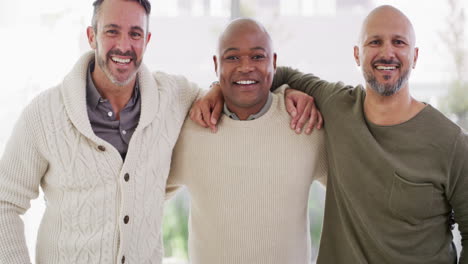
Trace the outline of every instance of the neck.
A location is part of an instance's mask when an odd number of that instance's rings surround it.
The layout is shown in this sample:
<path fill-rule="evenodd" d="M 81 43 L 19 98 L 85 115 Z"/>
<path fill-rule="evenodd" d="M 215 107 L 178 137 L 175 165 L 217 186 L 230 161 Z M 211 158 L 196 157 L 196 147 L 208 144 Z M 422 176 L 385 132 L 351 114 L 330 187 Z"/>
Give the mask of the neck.
<path fill-rule="evenodd" d="M 120 112 L 126 105 L 132 96 L 136 81 L 136 76 L 127 84 L 123 86 L 117 85 L 110 81 L 104 73 L 97 65 L 91 75 L 95 86 L 98 91 L 102 97 L 108 100 L 112 107 L 117 119 L 121 118 L 120 117 Z"/>
<path fill-rule="evenodd" d="M 225 102 L 227 107 L 231 112 L 235 113 L 240 120 L 246 120 L 252 115 L 259 113 L 268 101 L 268 97 L 266 97 L 262 102 L 253 106 L 243 106 L 237 105 L 227 100 Z"/>
<path fill-rule="evenodd" d="M 366 95 L 364 103 L 364 113 L 369 121 L 377 125 L 387 126 L 400 124 L 409 120 L 419 113 L 426 105 L 410 97 L 408 84 L 399 91 L 391 96 L 383 96 L 377 93 L 368 85 L 366 88 Z"/>

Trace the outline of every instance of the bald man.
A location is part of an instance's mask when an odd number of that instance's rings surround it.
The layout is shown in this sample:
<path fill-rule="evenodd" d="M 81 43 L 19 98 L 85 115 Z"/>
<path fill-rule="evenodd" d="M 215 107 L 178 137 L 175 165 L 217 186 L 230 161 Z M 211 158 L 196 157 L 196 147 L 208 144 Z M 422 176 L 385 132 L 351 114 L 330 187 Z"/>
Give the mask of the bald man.
<path fill-rule="evenodd" d="M 288 68 L 278 68 L 272 87 L 285 83 L 292 87 L 305 91 L 314 97 L 327 124 L 326 135 L 329 169 L 323 230 L 317 264 L 376 263 L 380 264 L 411 263 L 425 264 L 432 263 L 457 263 L 457 253 L 452 241 L 453 211 L 462 236 L 462 245 L 465 246 L 468 235 L 468 136 L 463 130 L 430 105 L 416 100 L 410 95 L 408 81 L 412 69 L 416 66 L 419 50 L 415 46 L 415 33 L 410 21 L 402 12 L 391 6 L 381 6 L 372 11 L 364 21 L 358 44 L 354 49 L 355 62 L 361 67 L 366 82 L 365 86 L 352 87 L 337 83 L 329 83 L 311 75 L 306 75 Z M 459 263 L 468 264 L 468 257 L 462 249 Z"/>
<path fill-rule="evenodd" d="M 410 95 L 408 79 L 418 59 L 418 50 L 415 46 L 415 33 L 410 21 L 403 13 L 391 6 L 381 6 L 372 11 L 364 21 L 358 45 L 353 48 L 356 64 L 361 67 L 366 82 L 365 86 L 352 87 L 337 83 L 328 83 L 310 75 L 306 75 L 287 69 L 279 69 L 276 84 L 287 83 L 314 96 L 327 124 L 327 141 L 330 174 L 327 188 L 324 224 L 319 254 L 317 263 L 390 263 L 457 263 L 457 255 L 451 231 L 451 214 L 453 210 L 461 231 L 463 247 L 468 235 L 468 136 L 463 130 L 430 105 L 416 100 Z M 462 250 L 460 263 L 468 263 L 468 258 Z"/>
<path fill-rule="evenodd" d="M 298 135 L 288 128 L 289 116 L 285 108 L 283 91 L 286 87 L 281 87 L 279 93 L 273 94 L 269 92 L 276 67 L 276 55 L 273 50 L 270 36 L 263 26 L 251 19 L 238 19 L 229 24 L 219 39 L 219 49 L 213 59 L 217 75 L 225 98 L 224 113 L 219 121 L 218 132 L 214 134 L 199 126 L 189 119 L 184 124 L 173 154 L 171 170 L 167 187 L 169 193 L 182 184 L 187 187 L 191 200 L 189 238 L 190 264 L 260 264 L 311 263 L 311 245 L 307 207 L 310 186 L 315 179 L 325 180 L 327 166 L 324 145 L 324 131 L 316 131 L 310 135 Z"/>

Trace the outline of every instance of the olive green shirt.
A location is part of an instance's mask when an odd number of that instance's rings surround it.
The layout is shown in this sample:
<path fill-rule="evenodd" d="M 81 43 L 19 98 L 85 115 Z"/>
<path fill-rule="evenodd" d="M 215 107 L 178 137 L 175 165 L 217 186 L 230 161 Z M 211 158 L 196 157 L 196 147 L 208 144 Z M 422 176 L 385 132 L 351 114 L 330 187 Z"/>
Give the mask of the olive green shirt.
<path fill-rule="evenodd" d="M 328 83 L 312 75 L 306 75 L 288 68 L 279 68 L 272 87 L 277 87 L 283 83 L 287 83 L 293 88 L 302 90 L 313 96 L 325 120 L 329 168 L 323 229 L 317 264 L 356 264 L 360 263 L 393 264 L 405 264 L 456 263 L 457 254 L 453 244 L 449 221 L 450 214 L 453 208 L 463 240 L 468 239 L 468 137 L 461 129 L 429 104 L 413 118 L 401 124 L 390 126 L 379 126 L 367 121 L 363 111 L 363 104 L 366 93 L 362 86 L 353 87 L 338 83 Z M 468 257 L 462 250 L 460 263 L 468 264 Z"/>

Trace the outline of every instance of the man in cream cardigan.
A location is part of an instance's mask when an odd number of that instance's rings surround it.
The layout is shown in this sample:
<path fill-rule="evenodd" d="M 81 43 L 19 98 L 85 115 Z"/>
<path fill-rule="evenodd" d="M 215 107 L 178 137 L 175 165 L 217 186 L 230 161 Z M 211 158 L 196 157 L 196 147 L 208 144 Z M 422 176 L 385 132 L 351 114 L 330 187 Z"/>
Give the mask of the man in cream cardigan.
<path fill-rule="evenodd" d="M 185 184 L 190 194 L 191 200 L 189 242 L 190 264 L 258 264 L 311 263 L 311 248 L 307 206 L 310 186 L 315 179 L 325 180 L 327 170 L 323 131 L 316 131 L 310 135 L 299 135 L 289 128 L 288 123 L 290 118 L 285 108 L 283 90 L 288 86 L 283 86 L 280 93 L 274 94 L 269 92 L 276 67 L 276 55 L 273 51 L 270 37 L 263 26 L 250 19 L 238 19 L 229 24 L 219 40 L 218 55 L 214 57 L 215 68 L 219 78 L 225 100 L 224 111 L 218 125 L 218 132 L 214 134 L 187 119 L 175 148 L 168 183 L 168 192 L 172 191 Z"/>
<path fill-rule="evenodd" d="M 148 31 L 148 21 L 150 6 L 149 1 L 99 0 L 94 3 L 93 26 L 88 28 L 87 33 L 90 45 L 95 50 L 81 57 L 72 70 L 59 85 L 42 93 L 23 112 L 16 126 L 0 163 L 0 263 L 17 264 L 30 263 L 23 230 L 23 223 L 19 216 L 29 208 L 31 199 L 38 197 L 39 185 L 43 189 L 47 203 L 46 210 L 38 233 L 36 264 L 107 263 L 161 263 L 163 252 L 160 236 L 165 187 L 172 150 L 190 105 L 199 93 L 199 89 L 184 78 L 160 73 L 151 73 L 141 62 L 151 35 Z"/>

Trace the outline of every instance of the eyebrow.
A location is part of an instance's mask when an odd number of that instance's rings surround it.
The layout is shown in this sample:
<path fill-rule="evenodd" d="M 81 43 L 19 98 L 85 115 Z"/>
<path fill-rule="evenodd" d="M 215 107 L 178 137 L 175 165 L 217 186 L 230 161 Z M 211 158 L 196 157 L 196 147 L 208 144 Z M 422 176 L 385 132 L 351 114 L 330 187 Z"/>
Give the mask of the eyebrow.
<path fill-rule="evenodd" d="M 392 38 L 396 38 L 405 39 L 405 40 L 409 38 L 406 37 L 398 34 L 394 34 L 393 36 L 392 34 Z M 371 36 L 370 36 L 366 39 L 370 39 L 381 38 L 381 35 L 373 35 Z"/>
<path fill-rule="evenodd" d="M 105 28 L 121 28 L 119 25 L 115 24 L 108 24 L 103 27 Z"/>
<path fill-rule="evenodd" d="M 121 26 L 120 26 L 116 24 L 107 24 L 109 25 L 105 25 L 104 28 L 114 28 L 121 29 Z M 144 32 L 144 30 L 139 26 L 133 26 L 132 25 L 131 30 L 136 30 Z"/>
<path fill-rule="evenodd" d="M 226 49 L 223 53 L 223 55 L 227 53 L 227 52 L 234 51 L 240 51 L 240 49 L 236 48 L 230 48 Z M 258 47 L 254 47 L 249 50 L 261 50 L 266 52 L 266 49 L 260 46 L 256 46 Z"/>

